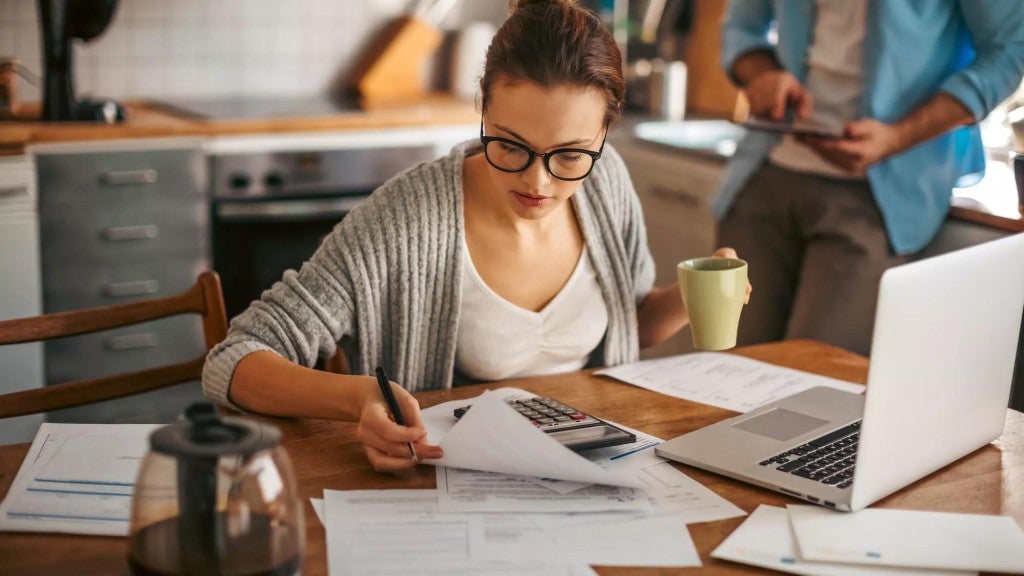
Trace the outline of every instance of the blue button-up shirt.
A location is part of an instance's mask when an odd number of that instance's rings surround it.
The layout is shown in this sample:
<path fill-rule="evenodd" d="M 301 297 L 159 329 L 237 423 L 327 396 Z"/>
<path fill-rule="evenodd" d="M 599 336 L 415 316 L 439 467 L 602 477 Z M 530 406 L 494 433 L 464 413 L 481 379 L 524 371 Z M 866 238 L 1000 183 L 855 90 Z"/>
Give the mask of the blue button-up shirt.
<path fill-rule="evenodd" d="M 863 54 L 863 92 L 860 115 L 891 123 L 899 120 L 941 91 L 959 100 L 979 121 L 1015 90 L 1024 74 L 1024 0 L 869 0 Z M 900 255 L 924 248 L 939 229 L 949 208 L 952 190 L 959 176 L 984 171 L 984 153 L 978 127 L 974 125 L 961 127 L 924 142 L 869 167 L 867 177 L 886 226 L 892 248 Z M 737 58 L 752 50 L 772 50 L 783 67 L 804 83 L 816 11 L 814 0 L 731 0 L 722 29 L 722 65 L 729 71 Z M 763 131 L 750 131 L 738 147 L 713 207 L 716 216 L 723 217 L 740 190 L 758 168 L 780 137 Z M 768 33 L 773 22 L 777 25 L 777 45 L 769 44 Z"/>

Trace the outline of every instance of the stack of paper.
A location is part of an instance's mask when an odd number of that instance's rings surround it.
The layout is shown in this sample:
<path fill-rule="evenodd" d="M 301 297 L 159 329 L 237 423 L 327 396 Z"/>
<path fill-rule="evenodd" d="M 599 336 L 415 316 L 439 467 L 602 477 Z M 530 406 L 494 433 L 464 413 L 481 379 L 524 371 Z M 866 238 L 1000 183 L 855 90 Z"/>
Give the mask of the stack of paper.
<path fill-rule="evenodd" d="M 672 467 L 652 450 L 661 440 L 637 431 L 637 443 L 576 454 L 546 435 L 506 404 L 506 398 L 532 395 L 522 390 L 502 389 L 485 393 L 473 401 L 456 401 L 429 408 L 422 413 L 430 441 L 442 445 L 446 455 L 436 463 L 437 486 L 436 490 L 324 491 L 324 499 L 312 502 L 327 530 L 329 568 L 332 575 L 406 573 L 413 561 L 419 574 L 593 574 L 588 565 L 657 566 L 700 566 L 700 561 L 685 524 L 741 516 L 744 512 Z M 470 403 L 475 407 L 456 423 L 452 410 Z"/>
<path fill-rule="evenodd" d="M 846 513 L 810 506 L 790 506 L 786 509 L 762 505 L 712 553 L 713 557 L 799 574 L 827 576 L 960 576 L 980 571 L 1024 573 L 1024 533 L 1011 517 L 875 509 Z"/>
<path fill-rule="evenodd" d="M 139 466 L 148 449 L 148 435 L 160 425 L 144 424 L 107 425 L 43 423 L 8 493 L 0 507 L 0 530 L 123 536 L 128 536 L 131 510 L 131 501 Z"/>
<path fill-rule="evenodd" d="M 599 370 L 595 374 L 608 376 L 633 385 L 674 397 L 738 412 L 747 412 L 768 403 L 777 401 L 816 386 L 825 386 L 851 393 L 863 393 L 864 385 L 851 383 L 819 375 L 775 365 L 728 353 L 699 352 L 636 362 Z"/>

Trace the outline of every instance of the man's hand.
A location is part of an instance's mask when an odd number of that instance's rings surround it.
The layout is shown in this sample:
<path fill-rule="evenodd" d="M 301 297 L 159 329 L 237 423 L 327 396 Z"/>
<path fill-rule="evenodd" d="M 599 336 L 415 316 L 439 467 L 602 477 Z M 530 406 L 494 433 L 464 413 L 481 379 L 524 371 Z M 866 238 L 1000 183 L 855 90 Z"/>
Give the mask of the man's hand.
<path fill-rule="evenodd" d="M 863 172 L 870 166 L 906 148 L 900 130 L 894 125 L 888 124 L 872 119 L 861 119 L 847 124 L 844 128 L 845 138 L 833 139 L 810 136 L 797 136 L 798 140 L 807 145 L 827 161 L 847 171 L 854 172 Z"/>
<path fill-rule="evenodd" d="M 810 94 L 791 73 L 781 70 L 768 70 L 760 73 L 753 77 L 742 89 L 750 104 L 750 112 L 755 116 L 766 117 L 781 121 L 784 117 L 787 108 L 795 108 L 797 118 L 809 118 L 813 108 L 813 102 Z"/>

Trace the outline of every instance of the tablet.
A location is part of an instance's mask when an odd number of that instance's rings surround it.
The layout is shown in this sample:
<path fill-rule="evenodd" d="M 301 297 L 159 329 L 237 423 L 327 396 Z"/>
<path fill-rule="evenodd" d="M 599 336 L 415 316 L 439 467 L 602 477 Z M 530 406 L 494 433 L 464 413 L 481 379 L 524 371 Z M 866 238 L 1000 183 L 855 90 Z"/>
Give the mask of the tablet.
<path fill-rule="evenodd" d="M 750 116 L 741 125 L 749 129 L 767 130 L 777 132 L 837 139 L 844 137 L 842 126 L 831 126 L 815 121 L 802 119 L 790 120 L 773 120 L 760 117 Z"/>

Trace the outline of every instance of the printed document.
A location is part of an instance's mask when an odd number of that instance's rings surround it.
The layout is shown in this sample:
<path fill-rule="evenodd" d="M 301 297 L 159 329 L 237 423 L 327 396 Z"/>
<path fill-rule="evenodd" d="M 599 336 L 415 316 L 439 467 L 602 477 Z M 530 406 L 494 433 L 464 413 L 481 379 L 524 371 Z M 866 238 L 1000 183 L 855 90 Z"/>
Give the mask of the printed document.
<path fill-rule="evenodd" d="M 570 450 L 539 429 L 505 403 L 510 394 L 529 394 L 517 389 L 503 389 L 498 391 L 486 391 L 474 400 L 450 402 L 428 408 L 421 414 L 428 433 L 427 440 L 443 447 L 445 455 L 440 459 L 425 461 L 435 465 L 515 475 L 557 479 L 590 484 L 600 484 L 638 488 L 639 484 L 634 477 L 602 468 Z M 454 408 L 472 403 L 473 408 L 457 421 L 452 416 Z"/>
<path fill-rule="evenodd" d="M 788 511 L 801 556 L 807 560 L 840 562 L 876 566 L 899 566 L 954 570 L 972 570 L 1024 574 L 1024 532 L 1012 517 L 882 509 L 868 509 L 850 513 L 837 512 L 817 507 L 789 505 Z"/>
<path fill-rule="evenodd" d="M 555 574 L 590 574 L 587 564 L 642 566 L 700 566 L 699 558 L 685 525 L 678 516 L 628 517 L 585 523 L 568 530 L 546 531 L 532 520 L 546 515 L 507 514 L 438 514 L 435 490 L 327 491 L 324 502 L 327 525 L 328 554 L 331 574 L 398 573 L 414 562 L 418 573 L 440 573 L 446 568 L 459 575 L 473 567 L 481 573 L 498 573 L 491 569 L 508 570 L 515 566 L 529 574 L 533 570 Z M 336 570 L 336 563 L 346 564 L 348 571 Z"/>
<path fill-rule="evenodd" d="M 684 567 L 701 565 L 699 557 L 684 521 L 679 515 L 663 515 L 637 516 L 629 514 L 610 513 L 606 514 L 539 515 L 487 514 L 478 515 L 483 521 L 482 530 L 473 532 L 470 543 L 474 553 L 491 559 L 514 560 L 527 556 L 553 561 L 569 561 L 597 565 L 617 566 Z M 554 524 L 547 522 L 552 518 L 567 519 L 566 523 Z"/>
<path fill-rule="evenodd" d="M 598 484 L 592 484 L 565 494 L 557 492 L 526 477 L 439 466 L 436 468 L 439 508 L 443 513 L 464 512 L 505 512 L 528 513 L 631 511 L 649 512 L 652 507 L 647 495 L 643 490 Z"/>
<path fill-rule="evenodd" d="M 608 376 L 633 385 L 677 398 L 714 406 L 742 413 L 816 386 L 825 386 L 852 393 L 863 393 L 865 386 L 775 365 L 729 353 L 699 352 L 637 362 L 599 370 L 595 374 Z"/>
<path fill-rule="evenodd" d="M 0 530 L 122 536 L 128 535 L 133 491 L 138 469 L 148 449 L 148 435 L 160 425 L 144 424 L 129 424 L 119 425 L 42 423 L 6 498 L 0 506 Z"/>
<path fill-rule="evenodd" d="M 592 520 L 574 525 L 569 529 L 547 531 L 559 557 L 569 561 L 583 561 L 589 564 L 615 566 L 695 567 L 702 565 L 682 515 L 651 516 L 608 522 L 597 522 Z"/>
<path fill-rule="evenodd" d="M 786 509 L 761 505 L 711 553 L 712 557 L 785 572 L 810 576 L 968 576 L 976 572 L 971 572 L 873 566 L 859 566 L 848 564 L 805 561 L 799 557 Z"/>
<path fill-rule="evenodd" d="M 471 544 L 487 538 L 483 526 L 489 521 L 508 523 L 508 518 L 489 519 L 485 516 L 438 514 L 436 493 L 432 490 L 384 490 L 346 491 L 324 490 L 324 503 L 329 573 L 333 576 L 366 575 L 406 575 L 414 565 L 414 572 L 425 576 L 470 575 L 581 576 L 595 574 L 585 563 L 543 559 L 524 549 L 515 560 L 493 560 L 476 551 Z M 503 531 L 493 530 L 491 536 L 499 539 L 509 537 Z M 520 526 L 527 521 L 519 519 Z"/>
<path fill-rule="evenodd" d="M 634 467 L 637 479 L 643 484 L 655 514 L 679 514 L 687 524 L 713 521 L 746 515 L 744 511 L 706 487 L 675 468 L 673 464 L 656 455 L 652 450 L 638 455 L 632 462 L 621 463 Z"/>

